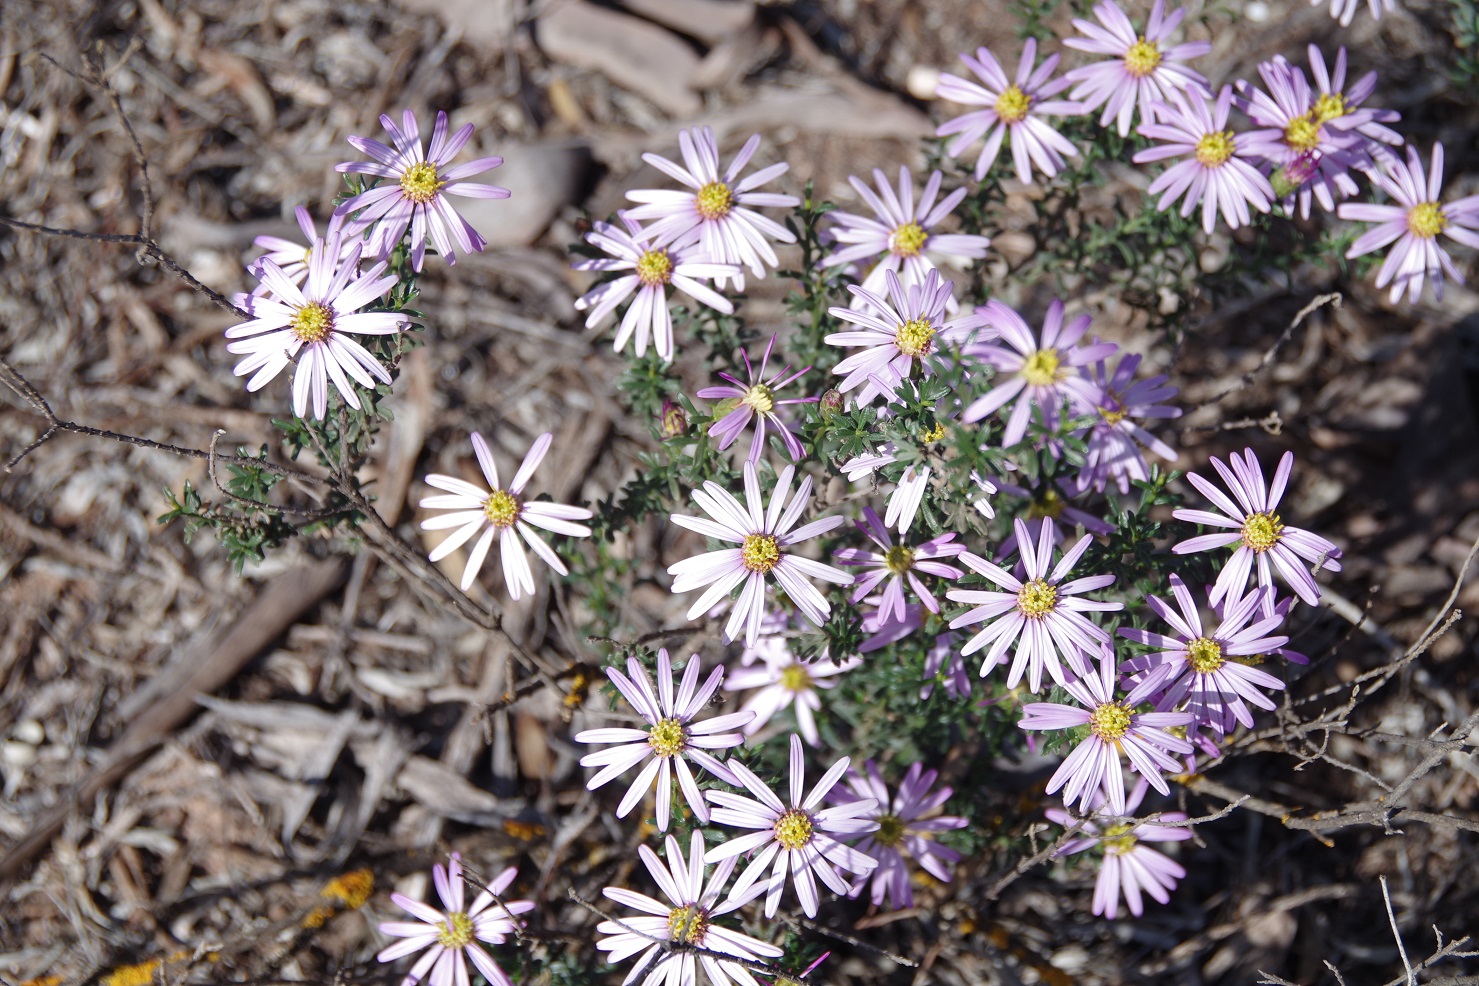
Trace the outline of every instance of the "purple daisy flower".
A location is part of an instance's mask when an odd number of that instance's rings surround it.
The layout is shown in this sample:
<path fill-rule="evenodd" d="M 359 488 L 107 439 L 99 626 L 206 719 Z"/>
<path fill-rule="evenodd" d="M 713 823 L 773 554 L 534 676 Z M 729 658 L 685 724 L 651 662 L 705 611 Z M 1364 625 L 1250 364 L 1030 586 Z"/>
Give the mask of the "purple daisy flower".
<path fill-rule="evenodd" d="M 674 576 L 672 592 L 685 592 L 704 586 L 710 586 L 690 609 L 686 618 L 692 620 L 712 610 L 734 587 L 744 585 L 722 635 L 726 642 L 735 639 L 744 628 L 746 646 L 754 646 L 765 610 L 766 576 L 772 576 L 801 612 L 816 626 L 824 625 L 830 613 L 830 603 L 807 579 L 812 578 L 849 586 L 854 578 L 838 569 L 784 550 L 844 524 L 843 516 L 825 518 L 792 530 L 811 498 L 812 478 L 804 478 L 788 508 L 786 504 L 796 469 L 789 464 L 781 471 L 766 510 L 754 462 L 744 463 L 745 505 L 712 480 L 692 492 L 692 499 L 711 519 L 672 514 L 671 522 L 711 538 L 740 545 L 699 555 L 671 565 L 667 571 Z"/>
<path fill-rule="evenodd" d="M 1027 703 L 1019 727 L 1026 730 L 1062 730 L 1088 726 L 1090 731 L 1061 763 L 1044 790 L 1050 795 L 1063 788 L 1066 806 L 1079 799 L 1086 811 L 1095 793 L 1102 792 L 1112 813 L 1122 815 L 1127 811 L 1120 753 L 1129 760 L 1130 766 L 1162 794 L 1170 794 L 1162 774 L 1179 772 L 1181 765 L 1170 753 L 1191 754 L 1193 745 L 1165 731 L 1170 727 L 1189 725 L 1196 717 L 1186 712 L 1136 712 L 1135 708 L 1147 700 L 1158 688 L 1161 682 L 1149 678 L 1135 687 L 1121 700 L 1115 700 L 1115 662 L 1112 650 L 1106 647 L 1099 659 L 1099 670 L 1063 685 L 1082 708 L 1054 703 Z"/>
<path fill-rule="evenodd" d="M 748 767 L 736 762 L 732 769 L 754 799 L 713 789 L 705 793 L 715 807 L 712 812 L 714 822 L 758 831 L 732 838 L 706 852 L 705 863 L 714 863 L 744 854 L 753 854 L 748 866 L 731 888 L 729 899 L 748 900 L 747 892 L 771 870 L 766 886 L 765 916 L 775 917 L 789 872 L 805 915 L 815 918 L 818 906 L 817 878 L 839 895 L 849 894 L 850 886 L 835 868 L 866 876 L 878 865 L 874 858 L 838 841 L 838 837 L 856 837 L 877 829 L 877 823 L 865 816 L 878 806 L 872 797 L 822 809 L 827 795 L 847 770 L 850 759 L 839 758 L 804 798 L 804 757 L 801 739 L 793 733 L 790 748 L 789 804 L 784 803 Z"/>
<path fill-rule="evenodd" d="M 1416 148 L 1407 147 L 1407 163 L 1389 163 L 1387 170 L 1372 175 L 1377 183 L 1398 205 L 1343 203 L 1337 211 L 1339 218 L 1379 224 L 1362 234 L 1347 252 L 1346 258 L 1355 258 L 1396 243 L 1379 270 L 1375 284 L 1378 289 L 1392 283 L 1390 301 L 1395 304 L 1406 291 L 1409 303 L 1417 303 L 1426 277 L 1432 277 L 1435 297 L 1442 300 L 1444 274 L 1461 285 L 1465 281 L 1436 238 L 1441 234 L 1464 245 L 1479 250 L 1479 194 L 1443 204 L 1438 201 L 1443 177 L 1444 152 L 1442 143 L 1434 143 L 1430 171 L 1426 177 Z"/>
<path fill-rule="evenodd" d="M 1103 491 L 1112 479 L 1123 496 L 1129 494 L 1131 482 L 1149 479 L 1149 469 L 1141 450 L 1142 446 L 1168 462 L 1174 463 L 1178 457 L 1175 450 L 1137 424 L 1135 419 L 1165 420 L 1180 417 L 1182 409 L 1161 404 L 1179 394 L 1178 388 L 1166 385 L 1168 377 L 1160 375 L 1137 381 L 1133 378 L 1142 358 L 1139 354 L 1124 354 L 1111 375 L 1103 359 L 1079 370 L 1091 385 L 1093 397 L 1084 411 L 1098 416 L 1088 433 L 1084 466 L 1073 482 L 1077 488 Z"/>
<path fill-rule="evenodd" d="M 1141 122 L 1154 122 L 1154 104 L 1164 101 L 1170 90 L 1186 90 L 1202 95 L 1211 94 L 1205 77 L 1181 63 L 1209 53 L 1213 45 L 1205 40 L 1162 47 L 1186 15 L 1183 9 L 1174 10 L 1168 18 L 1164 13 L 1164 0 L 1155 0 L 1144 34 L 1137 32 L 1133 23 L 1113 0 L 1106 0 L 1094 6 L 1093 13 L 1098 25 L 1076 18 L 1072 24 L 1085 37 L 1064 39 L 1067 47 L 1107 56 L 1111 59 L 1071 70 L 1063 78 L 1074 86 L 1069 98 L 1082 101 L 1082 112 L 1089 113 L 1104 104 L 1099 126 L 1108 127 L 1113 119 L 1122 138 L 1129 135 L 1132 118 L 1138 105 Z"/>
<path fill-rule="evenodd" d="M 1354 18 L 1356 12 L 1359 8 L 1361 0 L 1310 0 L 1310 6 L 1320 6 L 1328 2 L 1332 19 L 1338 19 L 1341 26 L 1348 26 Z M 1397 9 L 1396 0 L 1367 0 L 1367 5 L 1374 19 L 1379 20 L 1384 12 L 1391 12 Z"/>
<path fill-rule="evenodd" d="M 1104 855 L 1093 898 L 1093 913 L 1111 919 L 1117 916 L 1119 899 L 1123 896 L 1132 915 L 1139 917 L 1143 912 L 1142 893 L 1162 904 L 1169 902 L 1169 893 L 1186 874 L 1184 868 L 1163 854 L 1144 845 L 1146 841 L 1162 842 L 1183 841 L 1193 837 L 1189 827 L 1127 822 L 1108 824 L 1092 818 L 1081 823 L 1080 834 L 1054 852 L 1059 857 L 1078 853 L 1097 845 L 1103 847 Z M 1070 828 L 1080 821 L 1066 812 L 1051 808 L 1044 813 L 1052 822 Z M 1127 799 L 1126 813 L 1137 811 L 1148 786 L 1142 781 Z M 1180 812 L 1162 812 L 1158 817 L 1165 822 L 1185 821 L 1187 816 Z"/>
<path fill-rule="evenodd" d="M 1162 691 L 1155 707 L 1162 712 L 1183 706 L 1199 722 L 1225 735 L 1238 723 L 1251 728 L 1253 720 L 1248 703 L 1271 711 L 1276 704 L 1258 689 L 1283 689 L 1281 680 L 1255 667 L 1235 662 L 1234 657 L 1266 653 L 1289 642 L 1286 635 L 1268 635 L 1281 624 L 1283 616 L 1269 615 L 1254 621 L 1271 589 L 1262 589 L 1230 601 L 1217 629 L 1207 633 L 1193 597 L 1180 577 L 1170 575 L 1171 589 L 1180 612 L 1153 595 L 1146 598 L 1150 608 L 1173 628 L 1175 637 L 1123 626 L 1117 630 L 1119 637 L 1162 650 L 1125 661 L 1121 668 L 1131 681 L 1138 681 L 1137 693 L 1147 687 Z"/>
<path fill-rule="evenodd" d="M 835 791 L 830 797 L 834 804 L 844 804 L 863 798 L 874 802 L 876 807 L 862 817 L 874 820 L 878 827 L 857 844 L 857 851 L 876 857 L 878 865 L 871 875 L 871 903 L 879 907 L 887 895 L 891 909 L 902 909 L 914 906 L 907 855 L 936 880 L 951 882 L 950 867 L 960 859 L 959 853 L 937 842 L 936 833 L 967 827 L 967 819 L 935 813 L 954 793 L 948 785 L 931 791 L 938 777 L 938 770 L 925 770 L 922 763 L 915 762 L 908 769 L 895 795 L 891 795 L 873 760 L 866 761 L 866 776 L 850 770 L 844 780 L 850 792 Z M 855 883 L 849 896 L 857 896 L 870 879 L 865 877 Z"/>
<path fill-rule="evenodd" d="M 1001 441 L 1005 449 L 1018 444 L 1025 435 L 1033 406 L 1039 408 L 1046 428 L 1055 432 L 1061 419 L 1061 406 L 1066 399 L 1086 404 L 1094 397 L 1091 386 L 1071 370 L 1111 356 L 1119 348 L 1113 343 L 1102 342 L 1076 347 L 1093 320 L 1087 315 L 1080 315 L 1064 327 L 1064 303 L 1056 298 L 1046 310 L 1040 344 L 1021 315 L 994 299 L 976 311 L 985 325 L 997 331 L 1001 344 L 977 343 L 968 348 L 968 355 L 991 364 L 1004 381 L 966 407 L 960 419 L 967 424 L 979 421 L 1015 399 L 1016 403 L 1009 418 Z"/>
<path fill-rule="evenodd" d="M 758 462 L 763 451 L 767 424 L 778 432 L 792 461 L 798 462 L 805 457 L 805 451 L 784 420 L 776 411 L 779 406 L 816 402 L 818 397 L 778 399 L 775 393 L 811 370 L 810 365 L 787 376 L 791 366 L 786 365 L 767 381 L 764 376 L 777 338 L 773 335 L 767 345 L 758 374 L 754 369 L 746 352 L 741 352 L 749 382 L 742 381 L 725 371 L 717 374 L 732 385 L 705 388 L 696 392 L 699 398 L 720 402 L 715 409 L 717 419 L 708 431 L 715 440 L 715 447 L 721 451 L 733 444 L 754 419 L 755 430 L 751 440 L 748 459 L 752 463 Z"/>
<path fill-rule="evenodd" d="M 1036 40 L 1030 37 L 1025 41 L 1015 80 L 1009 80 L 996 58 L 984 47 L 978 48 L 975 58 L 961 53 L 961 61 L 981 80 L 981 84 L 947 74 L 940 76 L 936 95 L 959 104 L 987 107 L 961 115 L 937 128 L 936 136 L 959 135 L 946 146 L 946 153 L 953 158 L 984 135 L 986 141 L 976 163 L 974 177 L 981 182 L 999 154 L 1004 139 L 1010 134 L 1015 169 L 1020 182 L 1031 185 L 1033 166 L 1050 178 L 1065 166 L 1064 158 L 1079 156 L 1075 146 L 1047 123 L 1043 117 L 1076 115 L 1084 111 L 1076 101 L 1052 99 L 1071 84 L 1066 78 L 1050 81 L 1061 56 L 1054 54 L 1034 69 L 1036 58 Z"/>
<path fill-rule="evenodd" d="M 1156 209 L 1164 211 L 1184 195 L 1181 216 L 1189 216 L 1199 201 L 1202 205 L 1202 224 L 1205 232 L 1211 234 L 1219 209 L 1225 221 L 1234 229 L 1251 222 L 1250 205 L 1266 213 L 1276 195 L 1271 185 L 1247 158 L 1248 134 L 1236 134 L 1226 126 L 1233 96 L 1232 86 L 1224 86 L 1213 105 L 1199 93 L 1185 99 L 1181 92 L 1168 92 L 1166 101 L 1156 105 L 1157 123 L 1141 123 L 1136 132 L 1165 144 L 1136 153 L 1134 163 L 1148 163 L 1191 154 L 1191 158 L 1172 165 L 1153 181 L 1147 190 L 1150 195 L 1162 194 Z"/>
<path fill-rule="evenodd" d="M 470 908 L 466 907 L 460 854 L 453 853 L 445 870 L 440 864 L 433 865 L 433 877 L 444 911 L 395 892 L 391 900 L 420 921 L 414 922 L 382 922 L 377 928 L 382 934 L 401 939 L 377 954 L 377 961 L 386 963 L 426 949 L 399 986 L 416 986 L 429 976 L 430 986 L 468 986 L 470 981 L 467 966 L 469 960 L 492 986 L 514 986 L 513 982 L 478 943 L 501 944 L 520 927 L 515 916 L 533 910 L 536 904 L 530 900 L 495 901 L 506 891 L 518 872 L 514 866 L 506 869 L 480 892 Z"/>
<path fill-rule="evenodd" d="M 815 747 L 821 745 L 815 715 L 822 705 L 818 692 L 834 689 L 839 683 L 835 677 L 862 665 L 862 658 L 852 657 L 840 662 L 823 657 L 804 663 L 796 659 L 781 636 L 765 638 L 775 643 L 765 651 L 761 662 L 749 664 L 733 672 L 724 685 L 724 690 L 735 692 L 756 689 L 740 709 L 755 716 L 742 730 L 746 736 L 753 736 L 778 712 L 787 707 L 792 707 L 799 731 L 809 745 Z"/>
<path fill-rule="evenodd" d="M 456 263 L 454 244 L 465 252 L 481 252 L 487 243 L 450 205 L 447 195 L 491 199 L 507 198 L 510 192 L 501 187 L 462 180 L 501 166 L 503 158 L 493 155 L 453 167 L 447 166 L 473 135 L 474 126 L 467 123 L 448 139 L 447 113 L 438 110 L 429 146 L 424 152 L 414 112 L 408 109 L 403 112 L 403 131 L 385 114 L 379 120 L 392 137 L 393 147 L 372 139 L 350 135 L 349 143 L 376 160 L 369 162 L 346 162 L 335 165 L 336 172 L 361 174 L 392 181 L 352 197 L 335 209 L 335 216 L 348 219 L 347 227 L 357 234 L 374 226 L 370 250 L 383 259 L 398 245 L 409 226 L 412 267 L 417 271 L 422 270 L 428 239 L 451 266 Z"/>
<path fill-rule="evenodd" d="M 1021 580 L 991 562 L 967 552 L 958 556 L 967 566 L 1008 591 L 1002 592 L 957 589 L 947 592 L 947 599 L 973 605 L 972 609 L 950 621 L 951 630 L 992 620 L 960 650 L 963 657 L 991 645 L 981 669 L 982 677 L 1005 659 L 1006 650 L 1015 643 L 1015 655 L 1006 686 L 1014 689 L 1026 672 L 1032 693 L 1040 691 L 1044 667 L 1058 684 L 1065 685 L 1069 679 L 1061 664 L 1066 660 L 1076 673 L 1089 673 L 1086 657 L 1101 652 L 1112 638 L 1082 614 L 1122 610 L 1123 604 L 1078 598 L 1080 594 L 1114 584 L 1114 575 L 1091 576 L 1063 582 L 1091 543 L 1092 535 L 1084 535 L 1049 572 L 1053 551 L 1051 525 L 1043 525 L 1035 547 L 1021 518 L 1013 523 L 1027 580 Z"/>
<path fill-rule="evenodd" d="M 379 360 L 350 336 L 395 334 L 408 324 L 407 316 L 394 312 L 360 312 L 363 308 L 379 300 L 399 279 L 394 275 L 383 276 L 387 265 L 382 262 L 359 274 L 360 248 L 356 244 L 343 259 L 340 238 L 314 240 L 307 275 L 301 289 L 269 259 L 260 260 L 254 271 L 272 293 L 252 299 L 252 319 L 226 329 L 227 351 L 245 357 L 232 369 L 235 376 L 251 375 L 246 388 L 252 392 L 259 390 L 295 361 L 291 396 L 296 416 L 323 419 L 326 414 L 330 380 L 347 406 L 360 409 L 354 383 L 373 391 L 378 381 L 389 385 L 392 379 Z"/>
<path fill-rule="evenodd" d="M 1232 528 L 1231 532 L 1203 535 L 1177 543 L 1171 550 L 1179 554 L 1210 550 L 1239 542 L 1239 546 L 1220 573 L 1209 599 L 1214 605 L 1225 595 L 1241 594 L 1256 564 L 1258 586 L 1272 588 L 1274 568 L 1299 597 L 1311 605 L 1318 605 L 1320 590 L 1309 568 L 1314 563 L 1329 571 L 1340 571 L 1341 550 L 1329 540 L 1299 528 L 1286 527 L 1276 512 L 1292 470 L 1293 454 L 1287 451 L 1281 458 L 1271 486 L 1267 485 L 1254 451 L 1246 448 L 1240 458 L 1236 452 L 1229 457 L 1229 467 L 1213 457 L 1209 461 L 1236 498 L 1236 502 L 1196 473 L 1187 473 L 1187 480 L 1223 513 L 1178 508 L 1172 512 L 1175 518 L 1213 527 Z"/>
<path fill-rule="evenodd" d="M 746 726 L 755 714 L 742 712 L 696 721 L 724 680 L 724 667 L 716 666 L 700 688 L 698 681 L 701 665 L 697 654 L 691 655 L 675 697 L 672 670 L 667 649 L 659 649 L 657 657 L 657 694 L 653 690 L 644 668 L 636 658 L 628 658 L 626 676 L 613 667 L 606 668 L 607 677 L 632 707 L 651 725 L 648 729 L 614 727 L 585 730 L 572 737 L 577 743 L 616 743 L 621 745 L 581 757 L 580 766 L 601 768 L 585 785 L 593 791 L 645 760 L 646 765 L 630 785 L 617 810 L 617 817 L 625 817 L 657 781 L 656 815 L 659 831 L 667 831 L 670 816 L 673 774 L 677 779 L 685 800 L 701 824 L 708 824 L 708 809 L 687 762 L 687 759 L 730 785 L 739 783 L 726 767 L 708 751 L 728 749 L 743 744 L 743 734 L 725 731 Z"/>
<path fill-rule="evenodd" d="M 784 226 L 758 213 L 752 207 L 794 208 L 800 200 L 793 196 L 753 191 L 789 170 L 784 162 L 765 167 L 741 181 L 738 177 L 760 145 L 760 135 L 753 135 L 721 175 L 718 144 L 711 129 L 706 126 L 679 131 L 679 144 L 685 167 L 653 153 L 643 154 L 643 160 L 685 186 L 687 190 L 642 190 L 626 192 L 627 199 L 642 204 L 626 212 L 634 219 L 656 220 L 644 229 L 639 239 L 656 245 L 697 243 L 701 252 L 712 262 L 748 266 L 757 279 L 765 277 L 767 263 L 773 267 L 779 262 L 767 239 L 790 243 L 796 239 Z M 742 272 L 731 276 L 738 291 L 745 290 Z M 722 276 L 715 281 L 722 288 L 727 280 Z"/>
<path fill-rule="evenodd" d="M 826 335 L 825 343 L 843 348 L 868 347 L 847 357 L 834 366 L 834 373 L 845 377 L 836 389 L 843 393 L 860 388 L 853 401 L 862 406 L 872 402 L 877 396 L 891 394 L 917 366 L 922 374 L 930 372 L 926 358 L 943 346 L 963 344 L 981 323 L 976 314 L 944 321 L 954 283 L 942 280 L 937 269 L 928 271 L 922 284 L 905 287 L 893 270 L 883 272 L 889 299 L 860 286 L 848 285 L 848 289 L 862 304 L 855 308 L 830 307 L 829 314 L 860 328 Z"/>
<path fill-rule="evenodd" d="M 1400 145 L 1404 143 L 1402 135 L 1383 125 L 1400 120 L 1401 116 L 1396 110 L 1364 108 L 1360 105 L 1375 91 L 1377 79 L 1377 72 L 1368 72 L 1347 89 L 1345 85 L 1346 69 L 1346 49 L 1342 46 L 1338 50 L 1333 71 L 1328 71 L 1323 54 L 1315 44 L 1307 47 L 1311 76 L 1317 91 L 1311 110 L 1322 125 L 1336 130 L 1357 133 L 1366 138 L 1377 151 L 1385 150 L 1379 145 Z"/>
<path fill-rule="evenodd" d="M 858 604 L 887 579 L 879 608 L 885 619 L 902 621 L 905 617 L 905 581 L 912 588 L 921 603 L 932 613 L 939 614 L 939 604 L 916 572 L 951 580 L 959 579 L 965 572 L 936 559 L 952 558 L 965 551 L 964 545 L 951 543 L 957 535 L 949 532 L 912 548 L 903 544 L 895 544 L 885 524 L 871 508 L 865 506 L 862 519 L 855 524 L 881 551 L 847 548 L 834 553 L 834 559 L 846 567 L 864 567 L 872 570 L 857 577 L 852 602 Z"/>
<path fill-rule="evenodd" d="M 937 170 L 932 173 L 916 207 L 911 174 L 905 166 L 900 168 L 897 195 L 882 171 L 874 168 L 873 176 L 878 189 L 877 194 L 856 176 L 849 176 L 849 182 L 876 214 L 876 218 L 837 211 L 828 214 L 835 224 L 830 235 L 841 247 L 822 260 L 822 267 L 842 266 L 882 256 L 869 270 L 861 286 L 878 295 L 887 290 L 885 271 L 900 273 L 904 286 L 923 285 L 929 271 L 937 268 L 936 257 L 948 256 L 975 260 L 984 257 L 990 241 L 986 236 L 930 233 L 933 228 L 946 219 L 968 192 L 960 187 L 936 202 L 944 174 Z M 953 312 L 958 305 L 952 295 L 946 305 Z"/>
<path fill-rule="evenodd" d="M 612 348 L 619 352 L 634 335 L 636 356 L 644 356 L 650 336 L 658 355 L 666 361 L 673 358 L 673 331 L 668 289 L 675 287 L 698 303 L 728 315 L 734 310 L 730 301 L 700 281 L 738 276 L 739 268 L 734 265 L 710 263 L 693 248 L 655 248 L 636 242 L 642 227 L 623 213 L 618 214 L 627 231 L 598 220 L 584 239 L 612 256 L 608 259 L 586 259 L 572 264 L 572 269 L 605 271 L 622 270 L 632 272 L 597 285 L 574 303 L 577 310 L 591 310 L 584 324 L 590 329 L 601 322 L 635 291 L 637 295 L 624 314 Z"/>

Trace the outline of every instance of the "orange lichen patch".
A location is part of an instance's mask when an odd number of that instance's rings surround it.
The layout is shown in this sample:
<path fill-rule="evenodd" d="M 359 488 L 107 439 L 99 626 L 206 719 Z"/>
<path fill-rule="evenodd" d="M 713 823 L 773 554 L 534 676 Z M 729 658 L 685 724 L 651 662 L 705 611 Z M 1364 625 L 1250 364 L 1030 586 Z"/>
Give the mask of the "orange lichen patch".
<path fill-rule="evenodd" d="M 64 981 L 62 975 L 52 974 L 24 981 L 18 986 L 57 986 Z"/>
<path fill-rule="evenodd" d="M 149 986 L 156 981 L 156 976 L 163 966 L 163 961 L 157 958 L 141 963 L 117 967 L 100 979 L 100 986 Z"/>
<path fill-rule="evenodd" d="M 372 871 L 367 868 L 361 868 L 341 875 L 328 882 L 319 893 L 322 897 L 340 903 L 347 909 L 356 909 L 363 905 L 374 891 L 374 879 Z"/>
<path fill-rule="evenodd" d="M 544 827 L 538 824 L 511 819 L 506 819 L 502 824 L 503 829 L 507 835 L 522 841 L 531 841 L 544 836 L 546 831 Z"/>

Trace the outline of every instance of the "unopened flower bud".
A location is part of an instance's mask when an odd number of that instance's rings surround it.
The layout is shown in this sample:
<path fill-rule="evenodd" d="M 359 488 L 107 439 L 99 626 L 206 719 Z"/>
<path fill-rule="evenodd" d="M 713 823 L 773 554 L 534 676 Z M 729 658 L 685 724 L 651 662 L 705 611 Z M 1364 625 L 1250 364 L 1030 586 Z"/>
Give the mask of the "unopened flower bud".
<path fill-rule="evenodd" d="M 675 438 L 686 434 L 688 429 L 688 418 L 682 406 L 670 400 L 666 400 L 663 405 L 660 416 L 660 433 L 664 439 Z"/>
<path fill-rule="evenodd" d="M 844 403 L 844 396 L 837 390 L 829 388 L 821 397 L 819 404 L 820 412 L 823 418 L 830 418 L 842 410 Z"/>

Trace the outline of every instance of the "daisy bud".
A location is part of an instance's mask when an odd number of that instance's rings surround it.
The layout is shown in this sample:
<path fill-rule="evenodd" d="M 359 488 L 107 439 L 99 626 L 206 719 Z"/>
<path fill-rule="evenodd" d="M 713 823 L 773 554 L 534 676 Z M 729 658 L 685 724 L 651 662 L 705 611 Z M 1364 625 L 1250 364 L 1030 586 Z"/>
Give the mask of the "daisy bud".
<path fill-rule="evenodd" d="M 672 439 L 686 434 L 688 429 L 688 421 L 686 413 L 680 405 L 670 400 L 665 400 L 658 420 L 662 439 Z"/>
<path fill-rule="evenodd" d="M 822 395 L 819 405 L 822 417 L 826 419 L 834 416 L 842 410 L 844 402 L 843 396 L 837 389 L 829 389 Z"/>

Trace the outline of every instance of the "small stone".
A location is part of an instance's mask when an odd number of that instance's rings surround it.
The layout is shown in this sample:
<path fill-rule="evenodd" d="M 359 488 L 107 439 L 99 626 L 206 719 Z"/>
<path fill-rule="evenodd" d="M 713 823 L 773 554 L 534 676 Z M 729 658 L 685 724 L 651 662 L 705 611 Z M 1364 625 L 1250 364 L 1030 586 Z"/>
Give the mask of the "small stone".
<path fill-rule="evenodd" d="M 539 17 L 536 23 L 538 44 L 551 59 L 579 68 L 597 70 L 617 84 L 644 97 L 672 116 L 689 116 L 698 112 L 701 102 L 688 86 L 700 60 L 690 47 L 668 31 L 637 18 L 578 0 L 553 7 Z"/>
<path fill-rule="evenodd" d="M 906 77 L 906 89 L 915 99 L 928 100 L 936 98 L 938 84 L 941 74 L 940 70 L 931 66 L 916 65 L 911 67 Z"/>
<path fill-rule="evenodd" d="M 625 0 L 624 5 L 627 9 L 682 33 L 698 39 L 712 46 L 747 28 L 754 21 L 755 9 L 753 4 L 739 0 Z"/>

